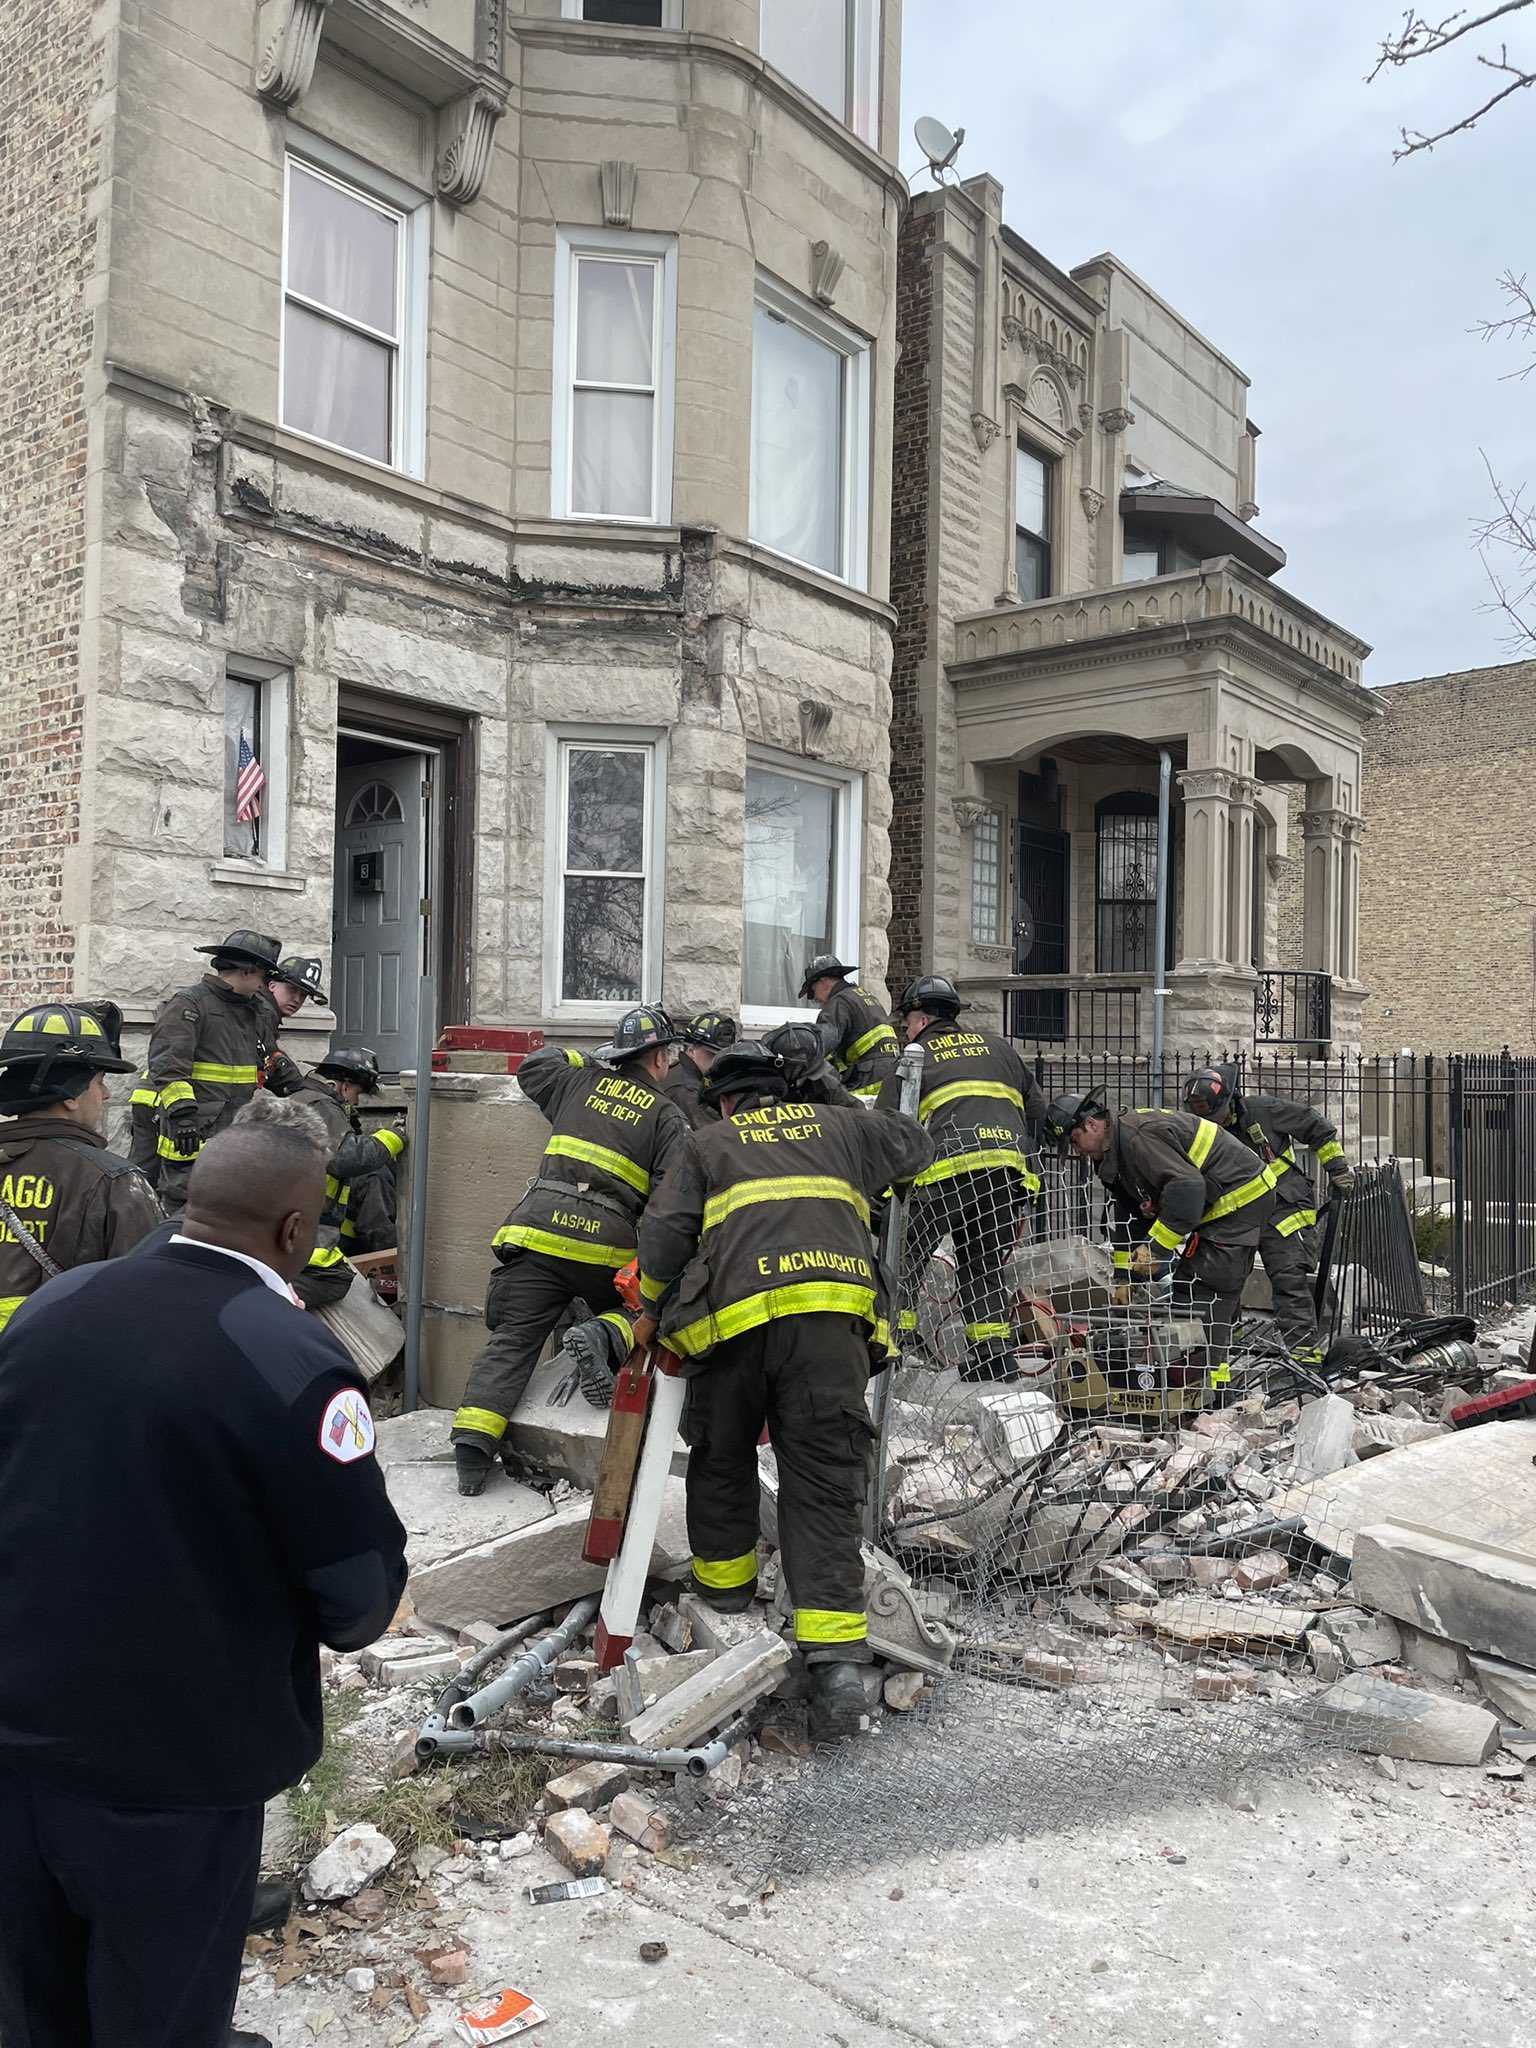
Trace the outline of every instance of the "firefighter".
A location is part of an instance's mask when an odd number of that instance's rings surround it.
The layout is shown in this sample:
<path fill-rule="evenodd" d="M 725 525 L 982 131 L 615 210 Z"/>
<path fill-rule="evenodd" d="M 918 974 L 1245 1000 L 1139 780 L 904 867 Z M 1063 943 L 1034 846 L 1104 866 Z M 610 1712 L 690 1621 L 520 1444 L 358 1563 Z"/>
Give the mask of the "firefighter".
<path fill-rule="evenodd" d="M 819 1004 L 818 1022 L 832 1067 L 852 1094 L 872 1102 L 885 1079 L 894 1069 L 898 1046 L 896 1034 L 883 1008 L 866 990 L 848 980 L 858 969 L 840 962 L 835 954 L 821 954 L 809 961 L 799 994 Z"/>
<path fill-rule="evenodd" d="M 1006 1261 L 1041 1186 L 1031 1129 L 1045 1113 L 1045 1099 L 1034 1077 L 1007 1040 L 976 1028 L 960 1028 L 958 1015 L 967 1006 L 948 977 L 925 974 L 910 984 L 900 999 L 908 1040 L 923 1047 L 918 1119 L 937 1141 L 937 1158 L 916 1180 L 907 1218 L 905 1268 L 920 1281 L 944 1236 L 952 1238 L 957 1268 L 958 1300 L 968 1344 L 960 1377 L 972 1381 L 1006 1378 L 1015 1370 L 1007 1309 Z M 894 1073 L 883 1083 L 878 1100 L 883 1108 L 897 1107 L 900 1081 Z M 903 1331 L 916 1328 L 915 1309 L 904 1306 L 899 1321 Z"/>
<path fill-rule="evenodd" d="M 482 1493 L 509 1418 L 524 1393 L 545 1340 L 573 1298 L 586 1302 L 596 1316 L 623 1317 L 614 1276 L 635 1257 L 637 1218 L 690 1129 L 685 1115 L 662 1091 L 676 1034 L 666 1011 L 651 1005 L 625 1014 L 610 1041 L 589 1060 L 578 1051 L 547 1046 L 523 1059 L 518 1084 L 553 1126 L 537 1175 L 492 1242 L 499 1264 L 486 1293 L 485 1319 L 492 1336 L 474 1362 L 452 1430 L 460 1491 L 468 1496 Z"/>
<path fill-rule="evenodd" d="M 1225 1384 L 1231 1327 L 1273 1200 L 1273 1175 L 1236 1137 L 1188 1111 L 1150 1108 L 1113 1113 L 1093 1094 L 1070 1094 L 1051 1102 L 1044 1120 L 1044 1134 L 1054 1144 L 1092 1162 L 1114 1205 L 1117 1261 L 1170 1295 L 1174 1284 L 1187 1289 L 1190 1304 L 1206 1326 L 1208 1367 L 1213 1385 Z M 1139 1240 L 1135 1255 L 1126 1252 L 1132 1240 Z"/>
<path fill-rule="evenodd" d="M 252 930 L 240 930 L 220 944 L 193 949 L 211 957 L 211 968 L 198 985 L 176 993 L 162 1006 L 151 1035 L 145 1082 L 157 1092 L 160 1127 L 157 1148 L 161 1162 L 160 1193 L 168 1214 L 184 1207 L 187 1179 L 204 1142 L 227 1125 L 256 1088 L 263 1047 L 262 1003 L 270 1016 L 273 1006 L 265 994 L 267 980 L 279 963 L 279 940 Z"/>
<path fill-rule="evenodd" d="M 109 1004 L 101 1015 L 82 1005 L 41 1005 L 20 1014 L 0 1040 L 0 1207 L 0 1329 L 23 1300 L 57 1272 L 125 1253 L 162 1221 L 153 1190 L 130 1161 L 108 1150 L 100 1129 L 109 1095 L 105 1076 L 134 1071 L 117 1053 L 120 1014 Z"/>
<path fill-rule="evenodd" d="M 690 1380 L 684 1430 L 689 1446 L 687 1506 L 694 1588 L 707 1603 L 726 1612 L 744 1611 L 756 1592 L 759 1487 L 756 1447 L 765 1423 L 778 1460 L 781 1552 L 798 1641 L 811 1671 L 813 1739 L 829 1740 L 856 1730 L 867 1706 L 859 1664 L 869 1661 L 860 1542 L 875 1434 L 865 1400 L 868 1378 L 890 1359 L 888 1301 L 869 1235 L 870 1202 L 893 1178 L 912 1179 L 933 1156 L 932 1142 L 914 1123 L 896 1113 L 790 1099 L 783 1058 L 760 1044 L 744 1041 L 719 1053 L 704 1092 L 723 1120 L 694 1131 L 639 1224 L 640 1296 Z"/>
<path fill-rule="evenodd" d="M 335 1051 L 292 1086 L 281 1091 L 288 1100 L 306 1105 L 318 1114 L 324 1126 L 327 1157 L 325 1200 L 313 1249 L 293 1288 L 306 1308 L 315 1309 L 335 1303 L 347 1294 L 354 1276 L 345 1254 L 358 1247 L 354 1215 L 362 1194 L 361 1179 L 370 1166 L 369 1153 L 377 1149 L 374 1139 L 365 1134 L 355 1108 L 363 1092 L 375 1092 L 380 1082 L 377 1058 L 365 1049 Z M 380 1152 L 378 1165 L 389 1168 L 389 1154 Z"/>
<path fill-rule="evenodd" d="M 663 1084 L 663 1092 L 681 1109 L 694 1129 L 715 1117 L 701 1102 L 701 1092 L 717 1052 L 737 1042 L 738 1032 L 735 1021 L 722 1013 L 707 1012 L 684 1019 L 677 1027 L 678 1056 Z"/>
<path fill-rule="evenodd" d="M 1307 1147 L 1327 1174 L 1331 1191 L 1346 1193 L 1356 1182 L 1333 1124 L 1309 1105 L 1265 1094 L 1244 1095 L 1237 1092 L 1234 1067 L 1197 1070 L 1186 1088 L 1184 1108 L 1231 1132 L 1275 1174 L 1275 1202 L 1259 1236 L 1259 1258 L 1270 1281 L 1277 1325 L 1290 1350 L 1306 1363 L 1319 1363 L 1321 1355 L 1313 1285 L 1317 1262 L 1316 1195 L 1311 1177 L 1297 1164 L 1296 1146 Z"/>

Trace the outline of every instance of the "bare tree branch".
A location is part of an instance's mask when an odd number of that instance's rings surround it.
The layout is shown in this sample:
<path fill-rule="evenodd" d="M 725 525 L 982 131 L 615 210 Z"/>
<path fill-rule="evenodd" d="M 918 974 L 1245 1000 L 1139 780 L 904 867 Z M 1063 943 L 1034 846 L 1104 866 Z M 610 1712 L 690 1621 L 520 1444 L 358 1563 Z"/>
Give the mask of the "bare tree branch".
<path fill-rule="evenodd" d="M 1525 653 L 1536 646 L 1536 511 L 1523 488 L 1513 490 L 1500 483 L 1484 451 L 1483 458 L 1500 511 L 1476 530 L 1474 542 L 1494 595 L 1483 609 L 1503 613 L 1513 629 L 1508 641 L 1512 651 Z"/>
<path fill-rule="evenodd" d="M 1518 276 L 1509 270 L 1497 280 L 1511 310 L 1498 320 L 1478 320 L 1470 331 L 1486 342 L 1496 340 L 1518 340 L 1536 345 L 1536 298 L 1528 287 L 1525 274 Z M 1536 355 L 1522 366 L 1505 374 L 1506 380 L 1523 380 L 1536 368 Z"/>
<path fill-rule="evenodd" d="M 1471 17 L 1463 9 L 1436 24 L 1409 8 L 1397 33 L 1382 42 L 1376 63 L 1366 82 L 1373 82 L 1385 69 L 1399 68 L 1416 59 L 1437 54 L 1463 38 L 1503 17 L 1532 5 L 1534 0 L 1502 0 L 1500 4 Z M 1497 106 L 1517 92 L 1536 83 L 1536 71 L 1510 60 L 1507 44 L 1500 43 L 1498 58 L 1479 53 L 1477 63 L 1510 80 L 1474 111 L 1433 133 L 1400 129 L 1400 145 L 1394 152 L 1394 161 L 1431 150 L 1439 143 L 1474 127 Z"/>

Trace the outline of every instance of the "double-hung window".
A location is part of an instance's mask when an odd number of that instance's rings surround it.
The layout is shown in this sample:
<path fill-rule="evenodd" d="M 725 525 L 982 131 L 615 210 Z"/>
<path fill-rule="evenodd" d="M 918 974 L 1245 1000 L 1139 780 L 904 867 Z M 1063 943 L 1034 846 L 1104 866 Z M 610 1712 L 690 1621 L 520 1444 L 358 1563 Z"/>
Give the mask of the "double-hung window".
<path fill-rule="evenodd" d="M 418 475 L 421 471 L 424 428 L 424 318 L 428 205 L 396 182 L 358 165 L 350 177 L 337 168 L 344 155 L 326 146 L 324 162 L 292 154 L 286 164 L 280 417 L 284 426 L 353 455 Z"/>
<path fill-rule="evenodd" d="M 741 1004 L 747 1023 L 771 1022 L 807 1007 L 800 991 L 807 962 L 818 953 L 839 952 L 843 959 L 857 959 L 862 789 L 858 777 L 812 770 L 794 756 L 765 755 L 749 759 L 746 773 Z"/>
<path fill-rule="evenodd" d="M 881 9 L 880 0 L 761 0 L 760 54 L 804 92 L 867 142 L 877 145 Z"/>
<path fill-rule="evenodd" d="M 552 510 L 556 516 L 667 524 L 671 517 L 672 401 L 675 323 L 675 240 L 614 230 L 561 230 L 557 233 L 557 262 Z"/>
<path fill-rule="evenodd" d="M 869 346 L 862 338 L 767 278 L 759 277 L 754 320 L 749 525 L 751 539 L 777 552 L 862 589 L 867 579 L 869 504 Z"/>
<path fill-rule="evenodd" d="M 660 741 L 597 733 L 553 737 L 550 989 L 555 1005 L 633 1005 L 650 997 L 660 951 L 656 941 L 661 874 L 658 784 Z"/>
<path fill-rule="evenodd" d="M 290 679 L 287 672 L 265 662 L 230 662 L 224 683 L 224 729 L 223 854 L 226 859 L 258 861 L 270 867 L 283 868 L 286 850 L 286 828 Z"/>
<path fill-rule="evenodd" d="M 1020 441 L 1015 448 L 1015 571 L 1021 603 L 1051 596 L 1052 520 L 1055 464 Z"/>

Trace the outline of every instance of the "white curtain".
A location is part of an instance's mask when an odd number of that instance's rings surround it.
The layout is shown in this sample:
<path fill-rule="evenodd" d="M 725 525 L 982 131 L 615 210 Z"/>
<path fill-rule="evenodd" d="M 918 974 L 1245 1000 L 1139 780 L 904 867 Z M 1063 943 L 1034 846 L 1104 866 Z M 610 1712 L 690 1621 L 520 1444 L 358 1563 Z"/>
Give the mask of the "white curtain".
<path fill-rule="evenodd" d="M 754 323 L 750 521 L 752 539 L 832 575 L 841 573 L 844 358 L 835 350 L 759 304 Z"/>
<path fill-rule="evenodd" d="M 332 320 L 290 300 L 285 309 L 284 423 L 380 461 L 390 460 L 394 347 L 341 322 L 356 322 L 397 340 L 399 220 L 295 164 L 290 165 L 287 260 L 288 289 L 342 316 Z"/>
<path fill-rule="evenodd" d="M 747 780 L 743 902 L 743 1003 L 790 1007 L 800 1004 L 799 988 L 808 958 L 833 947 L 837 794 L 833 787 L 765 769 L 749 768 Z"/>

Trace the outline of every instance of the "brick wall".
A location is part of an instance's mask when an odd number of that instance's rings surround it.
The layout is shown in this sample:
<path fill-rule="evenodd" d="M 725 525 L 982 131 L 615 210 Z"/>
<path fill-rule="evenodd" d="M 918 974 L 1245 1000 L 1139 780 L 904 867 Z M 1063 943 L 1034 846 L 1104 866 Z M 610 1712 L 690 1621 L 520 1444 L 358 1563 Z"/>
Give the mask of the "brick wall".
<path fill-rule="evenodd" d="M 7 252 L 0 287 L 0 498 L 7 511 L 0 525 L 0 727 L 6 759 L 0 775 L 0 962 L 0 1013 L 7 1017 L 30 1000 L 70 992 L 75 940 L 62 906 L 64 850 L 77 838 L 81 742 L 79 623 L 84 566 L 87 429 L 83 382 L 92 337 L 84 286 L 94 261 L 94 230 L 84 215 L 96 162 L 89 117 L 98 88 L 99 55 L 90 36 L 91 0 L 13 0 L 6 12 L 5 58 L 0 80 L 0 146 L 8 171 L 0 212 L 0 243 Z"/>
<path fill-rule="evenodd" d="M 898 245 L 897 322 L 898 359 L 895 375 L 891 546 L 891 601 L 898 615 L 893 641 L 891 749 L 892 820 L 890 878 L 892 904 L 888 977 L 893 996 L 922 970 L 921 900 L 923 865 L 926 746 L 919 699 L 919 672 L 930 645 L 929 593 L 931 400 L 930 366 L 933 323 L 932 249 L 939 224 L 937 214 L 912 211 L 903 222 Z"/>
<path fill-rule="evenodd" d="M 1361 978 L 1372 994 L 1366 1009 L 1365 1049 L 1379 1051 L 1536 1051 L 1536 777 L 1531 772 L 1533 722 L 1536 718 L 1536 659 L 1510 665 L 1401 683 L 1379 692 L 1387 714 L 1365 730 L 1360 922 Z"/>

